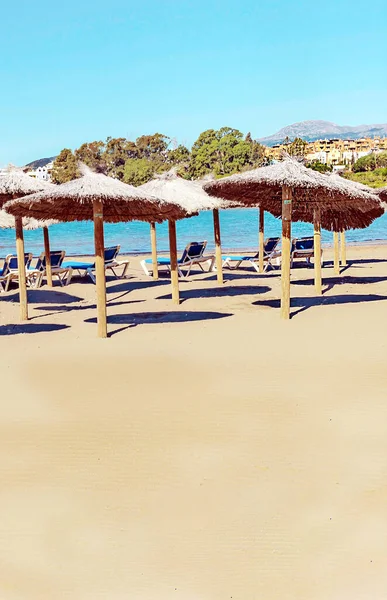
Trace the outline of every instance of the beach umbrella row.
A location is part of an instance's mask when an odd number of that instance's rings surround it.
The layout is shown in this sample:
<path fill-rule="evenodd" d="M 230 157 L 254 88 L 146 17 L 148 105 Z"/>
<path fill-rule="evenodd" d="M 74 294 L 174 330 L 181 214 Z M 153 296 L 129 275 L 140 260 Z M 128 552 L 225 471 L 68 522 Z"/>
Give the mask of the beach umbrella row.
<path fill-rule="evenodd" d="M 114 223 L 133 220 L 139 220 L 153 223 L 167 220 L 174 225 L 175 221 L 188 216 L 186 210 L 180 205 L 154 196 L 110 177 L 92 172 L 87 166 L 81 164 L 80 169 L 82 177 L 58 186 L 51 186 L 47 189 L 27 196 L 9 201 L 5 206 L 6 210 L 15 216 L 19 223 L 24 215 L 28 215 L 40 220 L 53 219 L 66 222 L 73 221 L 94 220 L 94 232 L 96 267 L 97 314 L 98 332 L 99 337 L 107 337 L 106 298 L 106 287 L 104 257 L 104 236 L 103 225 L 104 221 Z M 20 286 L 25 286 L 25 279 L 20 279 Z M 176 257 L 176 246 L 170 250 Z M 174 268 L 177 278 L 177 259 Z"/>
<path fill-rule="evenodd" d="M 6 203 L 15 199 L 44 190 L 49 190 L 55 186 L 45 181 L 36 179 L 24 173 L 22 170 L 10 165 L 7 170 L 0 175 L 0 208 Z M 21 316 L 22 321 L 28 319 L 28 311 L 26 285 L 26 277 L 24 265 L 24 247 L 23 224 L 23 215 L 15 215 L 13 227 L 16 229 L 16 248 L 18 261 L 19 293 Z M 46 260 L 47 279 L 49 285 L 52 286 L 52 279 L 50 259 L 48 226 L 53 223 L 50 216 L 47 220 L 33 220 L 29 218 L 25 221 L 25 225 L 29 228 L 43 227 Z M 3 215 L 3 223 L 9 223 Z"/>
<path fill-rule="evenodd" d="M 204 190 L 201 182 L 183 179 L 177 175 L 176 169 L 172 169 L 168 172 L 160 175 L 138 188 L 143 191 L 168 201 L 182 208 L 185 212 L 187 216 L 193 216 L 202 211 L 213 210 L 216 268 L 217 266 L 217 279 L 219 284 L 223 284 L 221 241 L 219 214 L 219 209 L 226 206 L 225 202 L 217 198 L 209 196 Z M 156 236 L 151 224 L 151 230 L 153 273 L 157 272 L 157 252 L 155 244 Z M 176 235 L 175 224 L 169 220 L 169 227 L 170 247 L 176 247 Z M 177 278 L 177 272 L 175 273 L 176 281 L 172 283 L 175 290 L 175 300 L 176 302 Z M 171 252 L 171 266 L 174 259 Z"/>
<path fill-rule="evenodd" d="M 353 227 L 357 222 L 361 226 L 366 222 L 370 223 L 383 212 L 378 197 L 369 190 L 365 190 L 342 178 L 329 177 L 307 168 L 294 159 L 288 158 L 278 163 L 239 174 L 205 184 L 204 189 L 210 194 L 246 206 L 257 206 L 282 219 L 281 314 L 283 318 L 288 319 L 290 315 L 290 270 L 291 226 L 292 220 L 312 221 L 314 225 L 315 281 L 317 293 L 322 294 L 321 270 L 321 226 L 334 231 L 339 226 L 342 230 Z"/>

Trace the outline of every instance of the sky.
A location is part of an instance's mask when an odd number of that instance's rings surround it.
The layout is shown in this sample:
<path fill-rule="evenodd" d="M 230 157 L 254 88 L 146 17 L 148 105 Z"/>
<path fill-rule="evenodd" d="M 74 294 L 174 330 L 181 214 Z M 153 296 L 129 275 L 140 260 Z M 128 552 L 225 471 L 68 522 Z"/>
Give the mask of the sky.
<path fill-rule="evenodd" d="M 206 0 L 109 0 L 66 0 L 62 3 L 21 1 L 2 4 L 0 47 L 0 166 L 10 163 L 21 165 L 38 158 L 56 155 L 64 147 L 75 149 L 84 142 L 104 139 L 108 136 L 134 139 L 140 135 L 159 132 L 189 146 L 203 130 L 225 126 L 234 127 L 257 138 L 272 134 L 290 123 L 312 119 L 323 119 L 343 125 L 352 125 L 387 122 L 387 15 L 384 0 L 363 1 L 331 0 L 316 2 L 301 0 L 246 0 L 242 2 Z"/>

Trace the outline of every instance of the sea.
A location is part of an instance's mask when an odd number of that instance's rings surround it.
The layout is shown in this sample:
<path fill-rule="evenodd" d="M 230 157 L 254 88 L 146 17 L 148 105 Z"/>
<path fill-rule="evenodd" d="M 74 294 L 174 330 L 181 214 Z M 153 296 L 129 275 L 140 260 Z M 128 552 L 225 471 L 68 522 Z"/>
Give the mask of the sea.
<path fill-rule="evenodd" d="M 258 209 L 239 208 L 220 211 L 222 250 L 255 251 L 258 244 Z M 66 256 L 85 255 L 92 255 L 94 251 L 93 222 L 71 222 L 57 224 L 50 227 L 50 245 L 52 250 L 66 250 Z M 105 246 L 120 244 L 122 254 L 145 254 L 150 252 L 150 228 L 148 223 L 136 222 L 105 224 Z M 180 251 L 190 242 L 208 240 L 207 249 L 214 249 L 213 220 L 212 211 L 205 211 L 194 217 L 177 222 L 177 244 Z M 363 244 L 387 241 L 387 212 L 371 224 L 368 228 L 361 230 L 351 230 L 346 233 L 346 242 Z M 25 241 L 25 251 L 37 256 L 43 251 L 43 230 L 24 231 Z M 1 229 L 0 234 L 0 258 L 15 252 L 15 229 Z M 281 236 L 281 221 L 265 212 L 265 237 Z M 168 226 L 165 222 L 157 225 L 157 246 L 159 252 L 168 252 Z M 309 223 L 292 223 L 292 238 L 313 235 L 313 225 Z M 322 230 L 322 244 L 328 246 L 332 244 L 332 233 Z"/>

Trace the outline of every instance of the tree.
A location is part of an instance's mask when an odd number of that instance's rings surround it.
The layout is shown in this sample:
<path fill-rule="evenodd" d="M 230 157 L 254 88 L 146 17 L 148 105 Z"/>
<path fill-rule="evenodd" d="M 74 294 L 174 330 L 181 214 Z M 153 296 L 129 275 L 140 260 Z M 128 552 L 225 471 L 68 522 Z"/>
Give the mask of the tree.
<path fill-rule="evenodd" d="M 105 147 L 104 142 L 100 141 L 93 141 L 95 142 L 86 143 L 82 144 L 75 152 L 75 157 L 80 161 L 84 163 L 92 169 L 97 172 L 104 173 L 106 172 L 106 166 L 105 162 L 103 158 L 103 151 Z"/>
<path fill-rule="evenodd" d="M 203 177 L 206 173 L 213 172 L 217 175 L 223 176 L 238 172 L 247 168 L 251 168 L 261 166 L 268 163 L 265 147 L 253 140 L 249 132 L 244 139 L 242 133 L 238 130 L 227 127 L 224 127 L 218 130 L 209 129 L 201 134 L 193 145 L 191 155 L 189 170 L 191 177 Z"/>
<path fill-rule="evenodd" d="M 355 173 L 359 172 L 372 171 L 378 168 L 383 168 L 387 167 L 387 152 L 381 152 L 379 153 L 375 153 L 369 154 L 360 158 L 353 164 L 352 169 Z"/>
<path fill-rule="evenodd" d="M 296 137 L 294 141 L 289 144 L 286 150 L 290 156 L 299 157 L 304 157 L 306 152 L 307 145 L 308 145 L 306 141 L 305 142 L 302 138 Z"/>
<path fill-rule="evenodd" d="M 188 163 L 190 158 L 190 152 L 184 145 L 180 145 L 176 148 L 168 151 L 167 160 L 168 164 L 172 165 L 176 165 Z"/>
<path fill-rule="evenodd" d="M 60 153 L 54 161 L 53 166 L 51 173 L 51 178 L 53 183 L 60 184 L 73 180 L 80 177 L 80 173 L 78 167 L 76 158 L 73 153 L 70 149 L 64 148 Z"/>
<path fill-rule="evenodd" d="M 102 155 L 102 159 L 106 165 L 107 174 L 122 181 L 124 172 L 124 168 L 126 161 L 130 158 L 138 158 L 139 153 L 135 143 L 124 138 L 114 138 L 108 137 L 105 145 L 105 149 Z"/>
<path fill-rule="evenodd" d="M 167 154 L 167 150 L 170 140 L 170 138 L 160 133 L 156 133 L 152 135 L 143 135 L 136 139 L 136 146 L 138 150 L 138 156 L 141 158 L 151 159 L 155 159 L 160 162 L 165 162 Z"/>
<path fill-rule="evenodd" d="M 126 161 L 123 173 L 123 178 L 124 182 L 132 185 L 137 186 L 144 184 L 151 180 L 155 172 L 155 165 L 151 161 L 144 158 L 137 159 L 133 158 L 130 158 Z"/>
<path fill-rule="evenodd" d="M 318 160 L 312 160 L 311 162 L 307 162 L 305 166 L 319 172 L 323 173 L 332 171 L 332 167 Z"/>

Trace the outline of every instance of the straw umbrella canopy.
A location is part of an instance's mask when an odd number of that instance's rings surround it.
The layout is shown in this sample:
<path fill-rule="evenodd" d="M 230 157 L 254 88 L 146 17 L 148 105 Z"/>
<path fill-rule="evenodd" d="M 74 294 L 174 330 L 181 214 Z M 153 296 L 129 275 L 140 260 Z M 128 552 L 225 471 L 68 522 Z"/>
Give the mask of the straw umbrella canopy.
<path fill-rule="evenodd" d="M 215 182 L 208 183 L 204 187 L 208 193 L 247 206 L 258 206 L 276 216 L 282 216 L 282 275 L 281 316 L 287 320 L 290 315 L 290 243 L 292 214 L 304 211 L 313 214 L 314 229 L 315 277 L 317 291 L 321 294 L 321 213 L 330 210 L 340 215 L 350 214 L 354 208 L 363 213 L 378 207 L 378 199 L 372 194 L 348 183 L 346 180 L 329 177 L 307 168 L 295 160 L 288 158 L 283 161 L 272 165 L 228 177 Z"/>
<path fill-rule="evenodd" d="M 18 217 L 29 216 L 39 219 L 45 219 L 49 218 L 61 221 L 72 221 L 93 220 L 95 244 L 98 329 L 98 336 L 107 338 L 106 305 L 106 286 L 104 260 L 104 242 L 103 225 L 104 221 L 115 223 L 124 221 L 139 220 L 150 222 L 160 222 L 166 219 L 179 219 L 185 217 L 187 213 L 182 207 L 145 193 L 136 188 L 104 175 L 92 172 L 87 166 L 81 165 L 82 177 L 58 186 L 54 186 L 48 190 L 8 202 L 5 207 L 8 212 Z"/>
<path fill-rule="evenodd" d="M 203 189 L 203 182 L 183 179 L 177 175 L 176 169 L 172 169 L 168 172 L 160 175 L 138 188 L 145 192 L 164 199 L 182 208 L 187 212 L 186 216 L 193 216 L 197 214 L 201 211 L 209 210 L 213 210 L 214 230 L 216 253 L 217 279 L 219 283 L 223 283 L 222 266 L 219 209 L 225 206 L 225 202 L 223 200 L 209 196 Z M 157 254 L 155 230 L 155 225 L 151 223 L 151 235 L 152 251 L 153 273 L 154 278 L 157 278 Z M 170 238 L 176 236 L 175 226 L 173 222 L 169 221 L 169 230 Z M 171 265 L 173 258 L 171 255 Z"/>
<path fill-rule="evenodd" d="M 28 231 L 29 230 L 35 230 L 41 228 L 50 226 L 58 222 L 54 220 L 42 221 L 32 218 L 26 217 L 22 219 L 23 229 Z M 15 218 L 10 214 L 4 210 L 0 208 L 0 229 L 15 229 Z"/>
<path fill-rule="evenodd" d="M 386 187 L 380 188 L 374 190 L 378 195 L 384 203 L 387 203 L 387 185 Z"/>
<path fill-rule="evenodd" d="M 49 190 L 53 185 L 43 180 L 38 180 L 24 173 L 22 169 L 10 165 L 7 170 L 0 175 L 0 208 L 8 201 L 22 197 L 26 195 L 38 192 L 42 190 Z M 24 261 L 24 249 L 23 226 L 21 216 L 15 216 L 16 241 L 16 245 L 18 261 L 19 281 L 19 292 L 21 316 L 21 320 L 26 320 L 28 316 L 27 298 L 26 287 Z M 47 271 L 47 278 L 50 285 L 52 285 L 49 245 L 48 227 L 43 225 L 44 242 L 45 248 Z"/>

